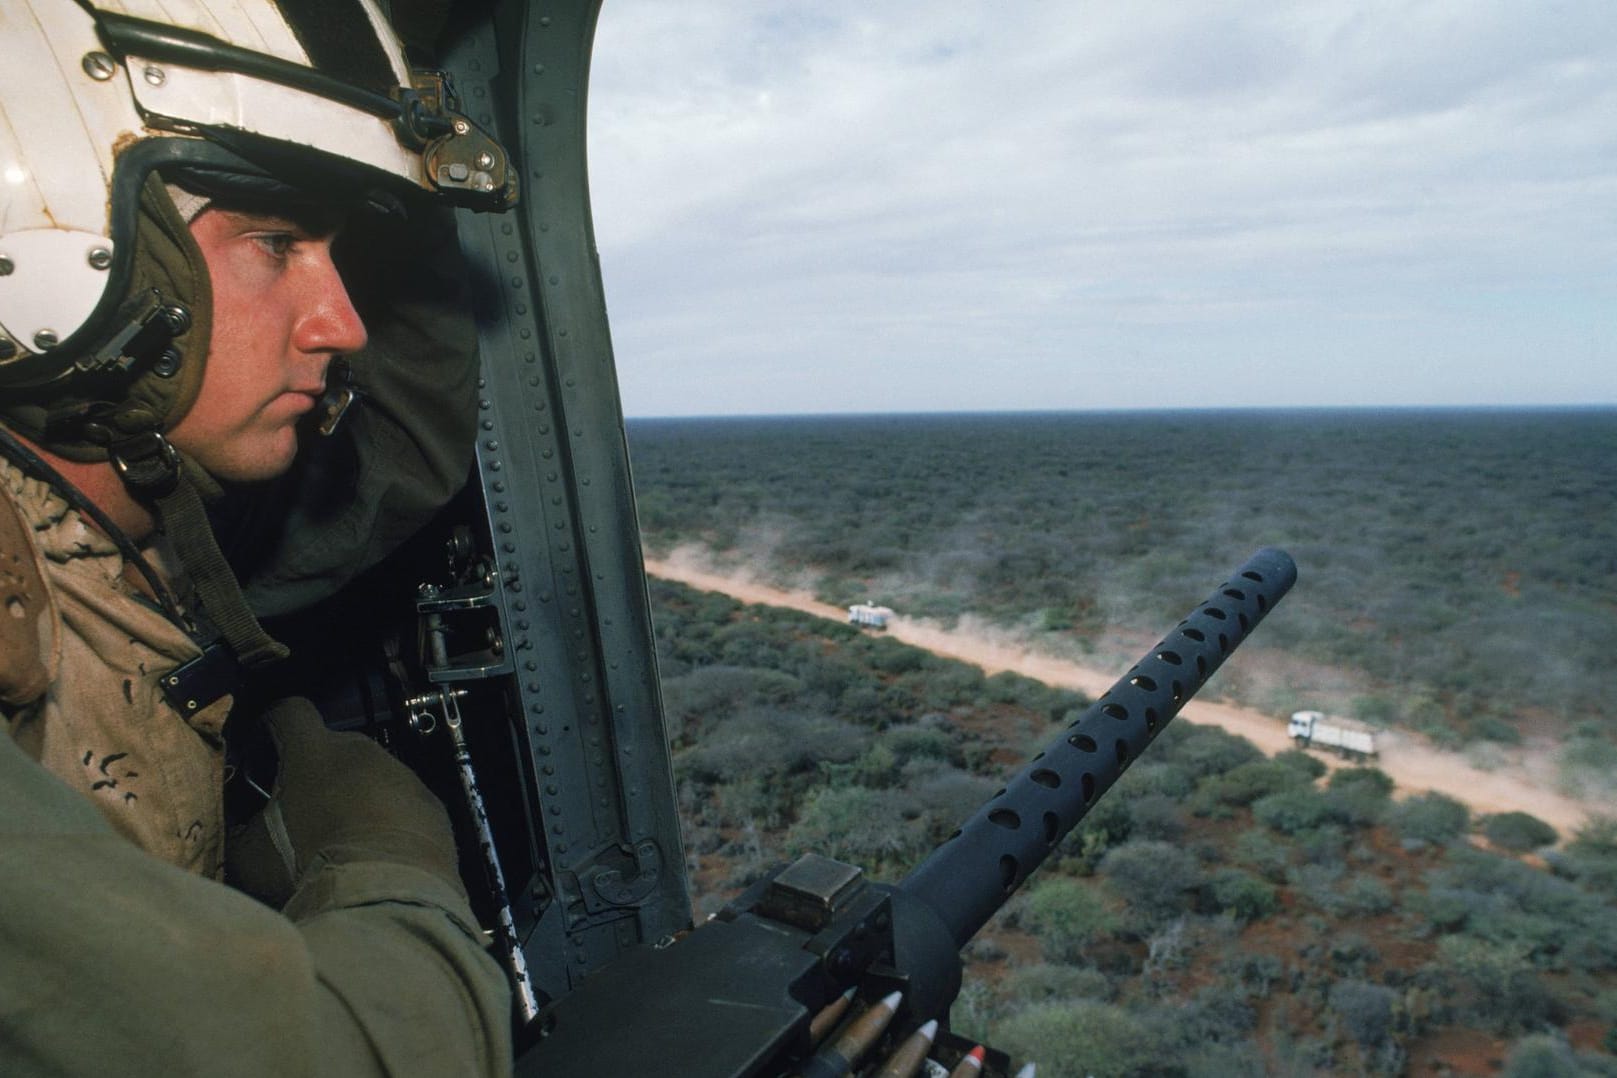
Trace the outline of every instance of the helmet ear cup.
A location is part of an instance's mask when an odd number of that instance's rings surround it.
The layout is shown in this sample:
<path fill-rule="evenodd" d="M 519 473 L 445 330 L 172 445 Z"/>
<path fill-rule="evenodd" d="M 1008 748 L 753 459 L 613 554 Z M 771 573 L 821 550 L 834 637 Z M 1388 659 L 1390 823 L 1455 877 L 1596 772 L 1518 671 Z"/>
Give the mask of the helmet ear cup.
<path fill-rule="evenodd" d="M 196 402 L 200 391 L 211 336 L 213 307 L 211 281 L 203 254 L 162 179 L 153 173 L 143 188 L 133 276 L 135 290 L 154 289 L 182 304 L 190 314 L 189 326 L 174 338 L 171 347 L 177 355 L 170 363 L 155 364 L 137 373 L 127 399 L 157 415 L 161 431 L 171 430 Z"/>
<path fill-rule="evenodd" d="M 136 428 L 169 431 L 193 406 L 200 391 L 211 332 L 212 292 L 205 259 L 160 175 L 149 173 L 141 188 L 136 219 L 133 259 L 123 300 L 130 311 L 155 290 L 167 304 L 178 304 L 189 314 L 188 324 L 162 356 L 124 372 L 79 374 L 65 381 L 1 398 L 0 417 L 29 438 L 67 459 L 84 462 L 108 459 L 104 439 L 93 438 L 82 420 L 95 416 L 97 424 L 131 434 Z"/>

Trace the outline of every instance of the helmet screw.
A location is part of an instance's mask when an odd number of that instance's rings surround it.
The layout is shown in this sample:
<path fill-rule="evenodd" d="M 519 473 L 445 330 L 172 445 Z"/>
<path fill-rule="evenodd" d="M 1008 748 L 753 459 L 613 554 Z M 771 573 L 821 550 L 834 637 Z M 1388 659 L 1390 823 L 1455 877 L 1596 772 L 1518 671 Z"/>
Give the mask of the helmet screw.
<path fill-rule="evenodd" d="M 492 168 L 494 161 L 492 155 L 485 151 L 478 154 L 475 159 L 476 166 L 480 169 L 486 170 Z"/>
<path fill-rule="evenodd" d="M 163 69 L 154 65 L 149 65 L 144 69 L 143 74 L 145 80 L 151 85 L 155 87 L 160 87 L 166 82 L 166 74 Z"/>
<path fill-rule="evenodd" d="M 35 333 L 33 340 L 35 346 L 42 351 L 54 348 L 59 342 L 59 338 L 55 331 L 48 329 L 43 329 Z"/>
<path fill-rule="evenodd" d="M 189 329 L 191 324 L 191 318 L 187 309 L 180 305 L 176 304 L 163 307 L 162 314 L 165 324 L 171 335 L 179 335 Z"/>
<path fill-rule="evenodd" d="M 456 133 L 460 135 L 464 135 L 468 133 L 470 129 L 469 123 L 464 120 L 457 120 L 453 122 L 453 128 Z"/>
<path fill-rule="evenodd" d="M 153 370 L 159 377 L 166 378 L 172 377 L 178 370 L 181 358 L 180 353 L 172 348 L 164 350 L 153 363 Z"/>
<path fill-rule="evenodd" d="M 8 276 L 14 272 L 15 266 L 14 262 L 7 256 L 0 255 L 0 276 Z"/>
<path fill-rule="evenodd" d="M 109 268 L 112 262 L 112 252 L 106 248 L 98 247 L 89 251 L 87 258 L 89 265 L 96 270 L 105 270 Z"/>
<path fill-rule="evenodd" d="M 106 81 L 112 78 L 116 71 L 116 65 L 112 58 L 107 53 L 99 51 L 91 51 L 84 56 L 82 62 L 82 68 L 88 76 L 97 81 Z"/>

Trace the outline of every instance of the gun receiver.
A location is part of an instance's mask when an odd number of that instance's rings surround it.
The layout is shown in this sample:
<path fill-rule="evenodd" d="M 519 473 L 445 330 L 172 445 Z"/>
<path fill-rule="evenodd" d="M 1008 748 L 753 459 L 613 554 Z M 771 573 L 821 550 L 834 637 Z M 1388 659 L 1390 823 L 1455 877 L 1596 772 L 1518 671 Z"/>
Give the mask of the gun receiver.
<path fill-rule="evenodd" d="M 889 1036 L 901 1037 L 929 1019 L 944 1017 L 960 986 L 959 949 L 987 922 L 1290 589 L 1297 571 L 1289 555 L 1267 547 L 1253 556 L 896 887 L 866 883 L 859 869 L 811 854 L 755 885 L 704 926 L 662 946 L 628 951 L 542 1014 L 542 1041 L 518 1061 L 518 1075 L 609 1076 L 645 1073 L 649 1063 L 669 1078 L 769 1078 L 790 1072 L 810 1058 L 809 1019 L 851 985 L 877 996 L 896 989 L 906 994 Z M 940 1036 L 946 1062 L 964 1048 Z M 986 1075 L 1002 1073 L 1004 1061 L 991 1058 Z"/>

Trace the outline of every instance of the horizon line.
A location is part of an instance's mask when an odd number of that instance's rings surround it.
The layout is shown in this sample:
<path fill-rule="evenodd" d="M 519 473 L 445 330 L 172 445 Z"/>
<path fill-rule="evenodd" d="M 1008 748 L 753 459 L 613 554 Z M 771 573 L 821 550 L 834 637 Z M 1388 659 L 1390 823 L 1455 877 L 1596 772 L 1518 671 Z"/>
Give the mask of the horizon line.
<path fill-rule="evenodd" d="M 1320 413 L 1344 414 L 1397 413 L 1587 413 L 1617 411 L 1617 402 L 1594 403 L 1532 404 L 1264 405 L 1173 406 L 1169 407 L 950 409 L 912 409 L 888 411 L 757 412 L 668 414 L 624 414 L 625 422 L 642 421 L 777 419 L 833 419 L 919 417 L 1012 417 L 1016 416 L 1241 414 Z"/>

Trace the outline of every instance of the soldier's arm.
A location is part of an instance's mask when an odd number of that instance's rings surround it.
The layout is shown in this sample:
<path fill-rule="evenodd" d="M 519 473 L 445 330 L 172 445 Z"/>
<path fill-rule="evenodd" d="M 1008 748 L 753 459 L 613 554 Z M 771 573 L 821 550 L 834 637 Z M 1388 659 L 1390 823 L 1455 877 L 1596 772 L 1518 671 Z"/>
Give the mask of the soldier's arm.
<path fill-rule="evenodd" d="M 454 886 L 422 868 L 372 859 L 325 865 L 304 876 L 285 916 L 237 891 L 154 860 L 110 830 L 94 808 L 37 765 L 7 736 L 0 736 L 0 969 L 0 1034 L 10 1074 L 194 1073 L 368 1075 L 506 1074 L 510 1069 L 509 996 L 503 975 L 484 951 L 472 915 Z"/>

